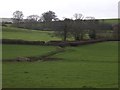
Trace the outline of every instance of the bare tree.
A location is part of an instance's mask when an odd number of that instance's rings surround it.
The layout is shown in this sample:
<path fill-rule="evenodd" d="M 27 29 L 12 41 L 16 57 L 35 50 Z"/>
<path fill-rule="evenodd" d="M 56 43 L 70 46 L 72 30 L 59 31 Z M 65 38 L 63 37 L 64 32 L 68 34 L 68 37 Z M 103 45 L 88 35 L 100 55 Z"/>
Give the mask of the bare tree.
<path fill-rule="evenodd" d="M 27 17 L 27 19 L 34 22 L 35 20 L 36 22 L 41 18 L 37 15 L 31 15 Z"/>
<path fill-rule="evenodd" d="M 72 24 L 71 29 L 71 33 L 73 36 L 75 40 L 79 40 L 83 39 L 83 20 L 84 16 L 82 14 L 76 13 L 73 15 L 75 19 Z"/>
<path fill-rule="evenodd" d="M 85 17 L 81 14 L 76 13 L 73 15 L 76 21 L 78 19 L 83 19 Z"/>
<path fill-rule="evenodd" d="M 68 36 L 69 36 L 70 28 L 72 20 L 67 18 L 63 19 L 65 20 L 59 21 L 61 20 L 57 21 L 49 22 L 49 26 L 53 29 L 51 30 L 54 30 L 54 35 L 58 37 L 62 38 L 63 41 L 66 41 Z"/>

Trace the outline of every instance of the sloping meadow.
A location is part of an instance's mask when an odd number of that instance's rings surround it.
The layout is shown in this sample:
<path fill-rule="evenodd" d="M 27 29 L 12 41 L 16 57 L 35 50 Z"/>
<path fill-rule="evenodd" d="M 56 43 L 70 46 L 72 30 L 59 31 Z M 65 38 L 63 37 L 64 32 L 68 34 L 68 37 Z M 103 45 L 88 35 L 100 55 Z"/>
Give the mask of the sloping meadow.
<path fill-rule="evenodd" d="M 33 30 L 25 29 L 10 27 L 2 27 L 2 39 L 19 39 L 33 41 L 38 41 L 36 40 L 40 41 L 39 40 L 43 41 L 56 40 L 60 40 L 60 38 L 54 37 L 53 36 L 53 32 L 51 31 L 45 31 Z"/>
<path fill-rule="evenodd" d="M 13 59 L 18 57 L 22 57 L 35 56 L 39 56 L 43 55 L 52 51 L 55 51 L 57 47 L 48 46 L 44 46 L 32 45 L 17 45 L 7 44 L 3 44 L 2 46 L 3 60 L 6 59 Z"/>
<path fill-rule="evenodd" d="M 28 62 L 3 62 L 3 88 L 53 88 L 102 88 L 117 88 L 118 86 L 118 42 L 102 42 L 104 43 L 100 43 L 89 45 L 87 45 L 75 47 L 66 47 L 64 52 L 50 56 L 52 58 L 61 58 L 61 60 L 57 61 L 48 61 L 42 62 L 44 61 Z M 3 45 L 3 58 L 12 58 L 21 55 L 39 55 L 55 49 L 54 47 L 32 46 L 16 45 L 11 46 L 7 45 Z"/>

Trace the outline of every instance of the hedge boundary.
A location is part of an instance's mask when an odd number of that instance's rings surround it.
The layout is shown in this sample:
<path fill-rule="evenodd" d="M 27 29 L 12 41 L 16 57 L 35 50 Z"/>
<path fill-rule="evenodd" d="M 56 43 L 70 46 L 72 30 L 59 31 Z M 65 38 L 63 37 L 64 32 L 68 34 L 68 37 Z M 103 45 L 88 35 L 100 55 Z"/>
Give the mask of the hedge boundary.
<path fill-rule="evenodd" d="M 49 42 L 41 41 L 30 41 L 18 39 L 0 39 L 2 40 L 2 44 L 14 44 L 27 45 L 35 45 L 48 46 L 58 46 L 62 47 L 69 46 L 75 46 L 84 45 L 96 43 L 100 42 L 111 41 L 118 41 L 120 40 L 112 39 L 101 39 L 91 40 L 77 41 L 47 41 Z"/>
<path fill-rule="evenodd" d="M 2 44 L 17 44 L 30 45 L 44 45 L 46 43 L 43 41 L 30 41 L 18 39 L 2 39 Z"/>

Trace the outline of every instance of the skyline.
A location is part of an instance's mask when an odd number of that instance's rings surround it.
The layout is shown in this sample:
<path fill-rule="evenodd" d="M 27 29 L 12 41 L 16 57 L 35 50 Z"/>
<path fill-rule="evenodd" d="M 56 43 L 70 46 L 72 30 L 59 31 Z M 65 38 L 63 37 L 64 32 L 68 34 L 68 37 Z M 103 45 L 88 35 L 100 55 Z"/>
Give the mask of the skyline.
<path fill-rule="evenodd" d="M 73 18 L 73 16 L 75 13 L 79 13 L 83 15 L 84 17 L 91 16 L 96 18 L 97 19 L 114 18 L 118 18 L 118 4 L 119 0 L 29 0 L 23 0 L 19 1 L 13 0 L 6 1 L 8 0 L 1 1 L 3 4 L 0 5 L 0 17 L 3 18 L 10 18 L 14 17 L 11 15 L 17 10 L 22 11 L 24 15 L 24 19 L 25 18 L 30 15 L 34 15 L 33 14 L 41 16 L 41 14 L 45 12 L 50 10 L 56 13 L 56 14 L 59 19 L 63 19 L 63 17 L 69 18 Z M 8 8 L 9 6 L 9 10 Z M 6 6 L 8 7 L 5 7 Z"/>

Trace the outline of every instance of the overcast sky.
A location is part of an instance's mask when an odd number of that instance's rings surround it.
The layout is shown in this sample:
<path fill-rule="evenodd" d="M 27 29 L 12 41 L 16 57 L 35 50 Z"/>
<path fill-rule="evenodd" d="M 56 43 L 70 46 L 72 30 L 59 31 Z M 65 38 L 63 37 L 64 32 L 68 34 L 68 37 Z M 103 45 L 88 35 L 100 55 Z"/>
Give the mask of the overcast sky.
<path fill-rule="evenodd" d="M 1 2 L 0 0 L 1 5 L 0 6 L 0 17 L 5 18 L 7 18 L 5 17 L 11 18 L 14 11 L 19 10 L 23 12 L 24 16 L 24 18 L 25 18 L 30 15 L 35 14 L 39 15 L 39 17 L 42 13 L 50 10 L 55 12 L 58 17 L 58 18 L 62 19 L 63 17 L 72 18 L 73 18 L 73 14 L 76 13 L 80 13 L 84 15 L 85 17 L 90 16 L 92 16 L 96 18 L 117 18 L 118 16 L 118 4 L 119 0 L 2 0 Z"/>

